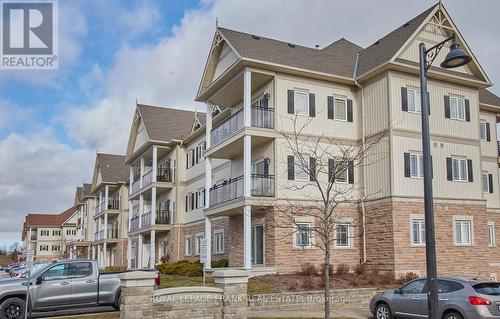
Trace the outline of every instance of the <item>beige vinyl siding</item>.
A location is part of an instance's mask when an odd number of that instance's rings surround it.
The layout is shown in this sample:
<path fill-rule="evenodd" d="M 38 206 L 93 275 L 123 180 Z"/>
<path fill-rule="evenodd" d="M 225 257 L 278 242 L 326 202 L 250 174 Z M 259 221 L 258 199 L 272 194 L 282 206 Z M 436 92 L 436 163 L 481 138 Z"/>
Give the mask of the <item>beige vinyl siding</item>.
<path fill-rule="evenodd" d="M 436 198 L 457 199 L 482 199 L 481 172 L 481 166 L 479 146 L 433 141 L 431 141 L 431 152 L 433 159 L 433 193 Z M 422 148 L 422 144 L 421 139 L 416 136 L 413 138 L 405 136 L 394 136 L 392 139 L 392 158 L 394 170 L 393 174 L 394 196 L 412 196 L 423 197 L 423 180 L 420 178 L 412 178 L 404 177 L 404 152 L 421 152 Z M 456 182 L 447 180 L 446 157 L 457 157 L 471 159 L 473 163 L 473 182 Z"/>
<path fill-rule="evenodd" d="M 419 46 L 422 42 L 426 43 L 426 47 L 429 48 L 440 42 L 442 42 L 450 36 L 445 34 L 443 29 L 436 26 L 430 25 L 428 24 L 417 34 L 415 38 L 403 51 L 399 58 L 415 62 L 419 62 Z M 433 63 L 433 66 L 439 66 L 446 56 L 449 51 L 449 47 L 450 43 L 447 43 L 438 55 Z M 462 67 L 454 68 L 453 71 L 460 72 L 465 74 L 474 75 L 468 66 L 463 66 Z"/>
<path fill-rule="evenodd" d="M 139 121 L 138 130 L 137 128 L 137 133 L 133 150 L 133 152 L 135 152 L 143 145 L 147 142 L 149 138 L 143 122 L 142 117 Z"/>
<path fill-rule="evenodd" d="M 309 135 L 322 135 L 346 139 L 359 139 L 361 130 L 361 113 L 359 109 L 358 94 L 352 87 L 309 79 L 282 75 L 281 74 L 276 77 L 276 114 L 278 130 L 289 132 L 293 131 L 295 115 L 288 114 L 287 104 L 288 98 L 288 90 L 301 90 L 315 94 L 315 117 L 303 116 L 297 116 L 297 128 L 305 127 L 302 134 Z M 327 100 L 328 96 L 333 96 L 353 100 L 353 122 L 345 122 L 336 120 L 328 119 L 327 104 Z"/>
<path fill-rule="evenodd" d="M 496 118 L 496 114 L 492 112 L 488 112 L 481 109 L 479 117 L 480 117 L 480 121 L 485 121 L 489 123 L 490 129 L 490 138 L 491 136 L 490 142 L 486 141 L 481 141 L 481 156 L 496 157 L 498 156 L 497 141 Z M 479 123 L 478 125 L 478 131 L 479 129 Z"/>
<path fill-rule="evenodd" d="M 212 81 L 216 79 L 235 62 L 236 62 L 238 58 L 236 54 L 230 48 L 226 42 L 224 42 L 219 56 L 218 59 L 217 65 L 215 69 L 213 79 Z"/>
<path fill-rule="evenodd" d="M 378 132 L 389 127 L 388 88 L 388 82 L 387 75 L 384 75 L 383 77 L 370 84 L 365 86 L 364 90 L 364 99 L 363 103 L 365 128 L 365 135 L 369 136 L 370 135 Z"/>
<path fill-rule="evenodd" d="M 391 188 L 390 184 L 391 174 L 391 167 L 390 163 L 391 157 L 390 153 L 389 136 L 385 136 L 379 143 L 375 145 L 367 152 L 366 161 L 365 179 L 366 185 L 365 190 L 365 194 L 368 199 L 373 199 L 386 197 L 391 195 Z"/>
<path fill-rule="evenodd" d="M 482 166 L 482 171 L 489 174 L 492 174 L 493 182 L 493 193 L 483 193 L 484 199 L 486 199 L 486 204 L 487 208 L 500 208 L 500 198 L 499 193 L 500 195 L 499 188 L 500 186 L 498 176 L 498 164 L 494 161 L 484 161 L 483 159 Z M 483 190 L 481 182 L 481 191 Z"/>
<path fill-rule="evenodd" d="M 469 139 L 479 139 L 479 115 L 478 92 L 465 89 L 459 86 L 453 86 L 443 82 L 429 81 L 428 88 L 430 99 L 430 104 L 431 114 L 429 118 L 431 134 Z M 390 78 L 391 92 L 390 96 L 391 114 L 393 128 L 415 131 L 421 131 L 421 114 L 406 112 L 402 110 L 402 106 L 401 87 L 421 88 L 417 76 L 405 75 L 398 73 L 391 73 Z M 453 96 L 457 96 L 469 100 L 471 118 L 470 122 L 463 121 L 445 118 L 444 103 L 444 95 Z"/>

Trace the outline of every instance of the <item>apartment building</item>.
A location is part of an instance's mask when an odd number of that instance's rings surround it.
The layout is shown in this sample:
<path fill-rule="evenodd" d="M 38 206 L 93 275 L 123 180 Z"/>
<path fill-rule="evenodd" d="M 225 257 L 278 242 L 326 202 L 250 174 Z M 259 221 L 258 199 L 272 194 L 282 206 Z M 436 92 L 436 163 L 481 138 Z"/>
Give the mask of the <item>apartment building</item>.
<path fill-rule="evenodd" d="M 92 249 L 91 249 L 93 238 L 94 214 L 94 198 L 91 193 L 92 184 L 85 183 L 80 187 L 76 188 L 74 203 L 74 207 L 76 211 L 76 216 L 77 220 L 76 229 L 77 232 L 75 240 L 69 243 L 70 258 L 91 258 L 92 254 Z"/>
<path fill-rule="evenodd" d="M 94 230 L 92 246 L 92 258 L 98 260 L 99 267 L 116 266 L 122 266 L 127 265 L 127 249 L 128 193 L 128 188 L 127 184 L 128 176 L 128 169 L 125 165 L 125 157 L 120 155 L 97 153 L 93 174 L 91 193 L 94 198 L 93 230 Z"/>
<path fill-rule="evenodd" d="M 66 259 L 69 255 L 68 244 L 76 239 L 76 210 L 72 207 L 59 214 L 27 214 L 23 225 L 22 238 L 24 244 L 25 250 L 33 251 L 35 256 L 35 260 L 40 261 L 50 262 L 54 260 Z"/>

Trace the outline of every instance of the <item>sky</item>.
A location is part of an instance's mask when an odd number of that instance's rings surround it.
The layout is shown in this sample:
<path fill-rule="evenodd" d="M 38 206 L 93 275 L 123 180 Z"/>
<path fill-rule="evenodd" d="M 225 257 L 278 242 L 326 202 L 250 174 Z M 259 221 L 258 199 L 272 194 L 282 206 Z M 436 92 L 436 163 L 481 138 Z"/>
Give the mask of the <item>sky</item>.
<path fill-rule="evenodd" d="M 59 0 L 59 69 L 51 71 L 0 70 L 0 247 L 21 240 L 22 223 L 26 213 L 58 213 L 72 206 L 76 186 L 91 181 L 96 152 L 124 154 L 136 101 L 156 105 L 203 111 L 204 105 L 193 102 L 214 33 L 216 17 L 220 26 L 312 47 L 317 44 L 323 47 L 343 37 L 363 47 L 367 46 L 436 3 L 436 0 L 322 0 L 191 0 L 175 1 Z M 498 40 L 500 0 L 443 0 L 444 4 L 470 47 L 493 83 L 500 83 L 500 44 Z M 500 85 L 491 89 L 500 96 Z"/>

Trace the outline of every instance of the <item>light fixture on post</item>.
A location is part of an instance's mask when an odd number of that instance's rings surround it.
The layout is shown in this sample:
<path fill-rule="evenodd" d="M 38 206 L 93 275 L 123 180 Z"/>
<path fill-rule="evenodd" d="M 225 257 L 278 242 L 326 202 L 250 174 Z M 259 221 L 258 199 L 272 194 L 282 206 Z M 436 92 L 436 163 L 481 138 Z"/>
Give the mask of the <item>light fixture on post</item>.
<path fill-rule="evenodd" d="M 435 239 L 433 206 L 432 179 L 431 171 L 432 167 L 430 149 L 429 117 L 429 104 L 427 92 L 427 73 L 433 62 L 445 44 L 451 40 L 450 51 L 442 63 L 440 64 L 442 68 L 450 69 L 459 67 L 465 65 L 473 59 L 456 43 L 455 34 L 427 50 L 424 43 L 419 44 L 420 68 L 421 102 L 422 136 L 424 177 L 424 200 L 425 222 L 426 256 L 428 308 L 428 319 L 437 319 L 438 309 L 437 270 Z"/>

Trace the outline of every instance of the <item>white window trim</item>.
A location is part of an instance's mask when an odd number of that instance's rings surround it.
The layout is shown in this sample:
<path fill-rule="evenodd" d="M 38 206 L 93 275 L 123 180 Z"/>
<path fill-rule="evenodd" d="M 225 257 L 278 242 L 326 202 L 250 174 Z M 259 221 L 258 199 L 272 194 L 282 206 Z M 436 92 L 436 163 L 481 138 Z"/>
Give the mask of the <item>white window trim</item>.
<path fill-rule="evenodd" d="M 489 180 L 489 176 L 488 172 L 483 171 L 481 175 L 481 186 L 483 189 L 483 193 L 485 194 L 489 194 L 490 187 Z M 484 179 L 486 177 L 487 188 L 485 191 L 484 186 Z"/>
<path fill-rule="evenodd" d="M 414 221 L 421 221 L 425 226 L 425 215 L 421 214 L 414 214 L 410 215 L 410 245 L 413 247 L 425 247 L 426 243 L 421 241 L 420 243 L 415 243 L 414 239 L 414 230 L 413 225 Z M 425 242 L 425 238 L 425 237 L 423 238 Z M 424 236 L 425 236 L 425 232 L 424 231 Z"/>
<path fill-rule="evenodd" d="M 453 240 L 454 246 L 474 246 L 474 226 L 473 217 L 471 216 L 453 216 L 453 224 L 452 222 L 453 230 Z M 457 243 L 456 240 L 456 229 L 455 225 L 457 221 L 465 222 L 469 222 L 470 228 L 469 239 L 470 237 L 470 243 Z"/>
<path fill-rule="evenodd" d="M 224 231 L 223 229 L 219 229 L 214 231 L 214 253 L 217 254 L 223 254 L 225 249 L 224 245 L 225 237 Z M 222 235 L 222 250 L 220 251 L 217 250 L 217 235 Z"/>
<path fill-rule="evenodd" d="M 334 96 L 333 106 L 334 112 L 334 120 L 337 121 L 343 122 L 347 122 L 347 116 L 348 118 L 347 111 L 347 98 L 343 97 L 338 97 Z M 342 101 L 344 102 L 345 114 L 345 119 L 339 118 L 337 116 L 337 112 L 335 112 L 335 103 L 337 100 Z"/>
<path fill-rule="evenodd" d="M 192 240 L 193 236 L 191 235 L 186 235 L 184 239 L 184 255 L 187 256 L 191 256 L 192 254 Z M 186 244 L 189 239 L 189 246 L 187 245 Z"/>
<path fill-rule="evenodd" d="M 420 103 L 420 111 L 417 110 L 415 101 L 416 101 L 417 96 L 420 100 L 420 90 L 412 87 L 407 87 L 407 93 L 408 109 L 407 113 L 408 111 L 410 113 L 421 114 L 421 100 Z M 414 94 L 414 110 L 410 110 L 410 106 L 409 103 L 410 99 L 409 97 L 410 93 L 413 94 Z"/>
<path fill-rule="evenodd" d="M 479 133 L 480 139 L 481 141 L 486 142 L 487 140 L 487 130 L 486 128 L 487 124 L 486 126 L 487 121 L 481 119 L 480 122 L 479 132 L 480 134 Z M 482 126 L 484 126 L 484 138 L 481 137 Z"/>
<path fill-rule="evenodd" d="M 467 159 L 465 158 L 452 157 L 452 181 L 457 182 L 468 182 L 468 166 Z M 453 163 L 454 161 L 458 161 L 458 179 L 455 179 L 453 172 Z M 460 164 L 461 166 L 461 161 L 465 161 L 465 176 L 463 176 L 461 175 Z"/>
<path fill-rule="evenodd" d="M 410 152 L 410 178 L 419 179 L 423 179 L 423 173 L 424 169 L 423 166 L 423 162 L 420 160 L 423 159 L 423 155 L 421 153 L 415 152 Z M 411 160 L 412 156 L 415 156 L 417 159 L 417 175 L 415 176 L 414 177 L 411 173 Z"/>
<path fill-rule="evenodd" d="M 194 237 L 195 239 L 195 250 L 194 254 L 195 256 L 199 256 L 201 251 L 201 242 L 204 238 L 205 237 L 203 232 L 199 233 L 196 233 Z M 199 238 L 201 238 L 201 241 L 198 241 Z"/>
<path fill-rule="evenodd" d="M 490 221 L 487 223 L 488 231 L 488 247 L 496 247 L 495 223 L 496 222 Z M 489 232 L 491 226 L 492 232 L 492 241 L 490 244 L 489 237 Z"/>
<path fill-rule="evenodd" d="M 450 96 L 450 119 L 466 122 L 465 105 L 465 99 L 462 97 L 454 96 Z M 455 100 L 456 106 L 456 117 L 453 117 L 452 114 L 451 108 L 452 100 Z M 464 115 L 463 119 L 459 117 L 459 101 L 462 101 L 463 108 L 463 115 Z"/>
<path fill-rule="evenodd" d="M 294 89 L 294 115 L 299 116 L 309 117 L 309 107 L 310 109 L 309 100 L 309 91 L 301 89 Z M 296 94 L 302 94 L 306 95 L 306 110 L 305 114 L 301 113 L 298 113 L 296 105 L 297 105 L 296 100 Z"/>
<path fill-rule="evenodd" d="M 351 222 L 347 221 L 341 221 L 337 223 L 336 223 L 334 231 L 334 239 L 335 237 L 334 245 L 335 249 L 352 249 L 354 246 L 353 229 L 352 220 Z M 338 225 L 343 225 L 348 226 L 348 232 L 347 236 L 348 244 L 347 246 L 339 246 L 337 242 L 337 226 L 340 226 Z"/>
<path fill-rule="evenodd" d="M 314 248 L 315 240 L 314 235 L 312 231 L 310 231 L 310 244 L 306 246 L 298 245 L 296 236 L 298 232 L 297 225 L 298 224 L 309 224 L 309 226 L 314 225 L 314 218 L 312 217 L 297 217 L 295 218 L 294 219 L 294 231 L 292 235 L 293 237 L 293 248 L 296 249 L 312 249 Z"/>

